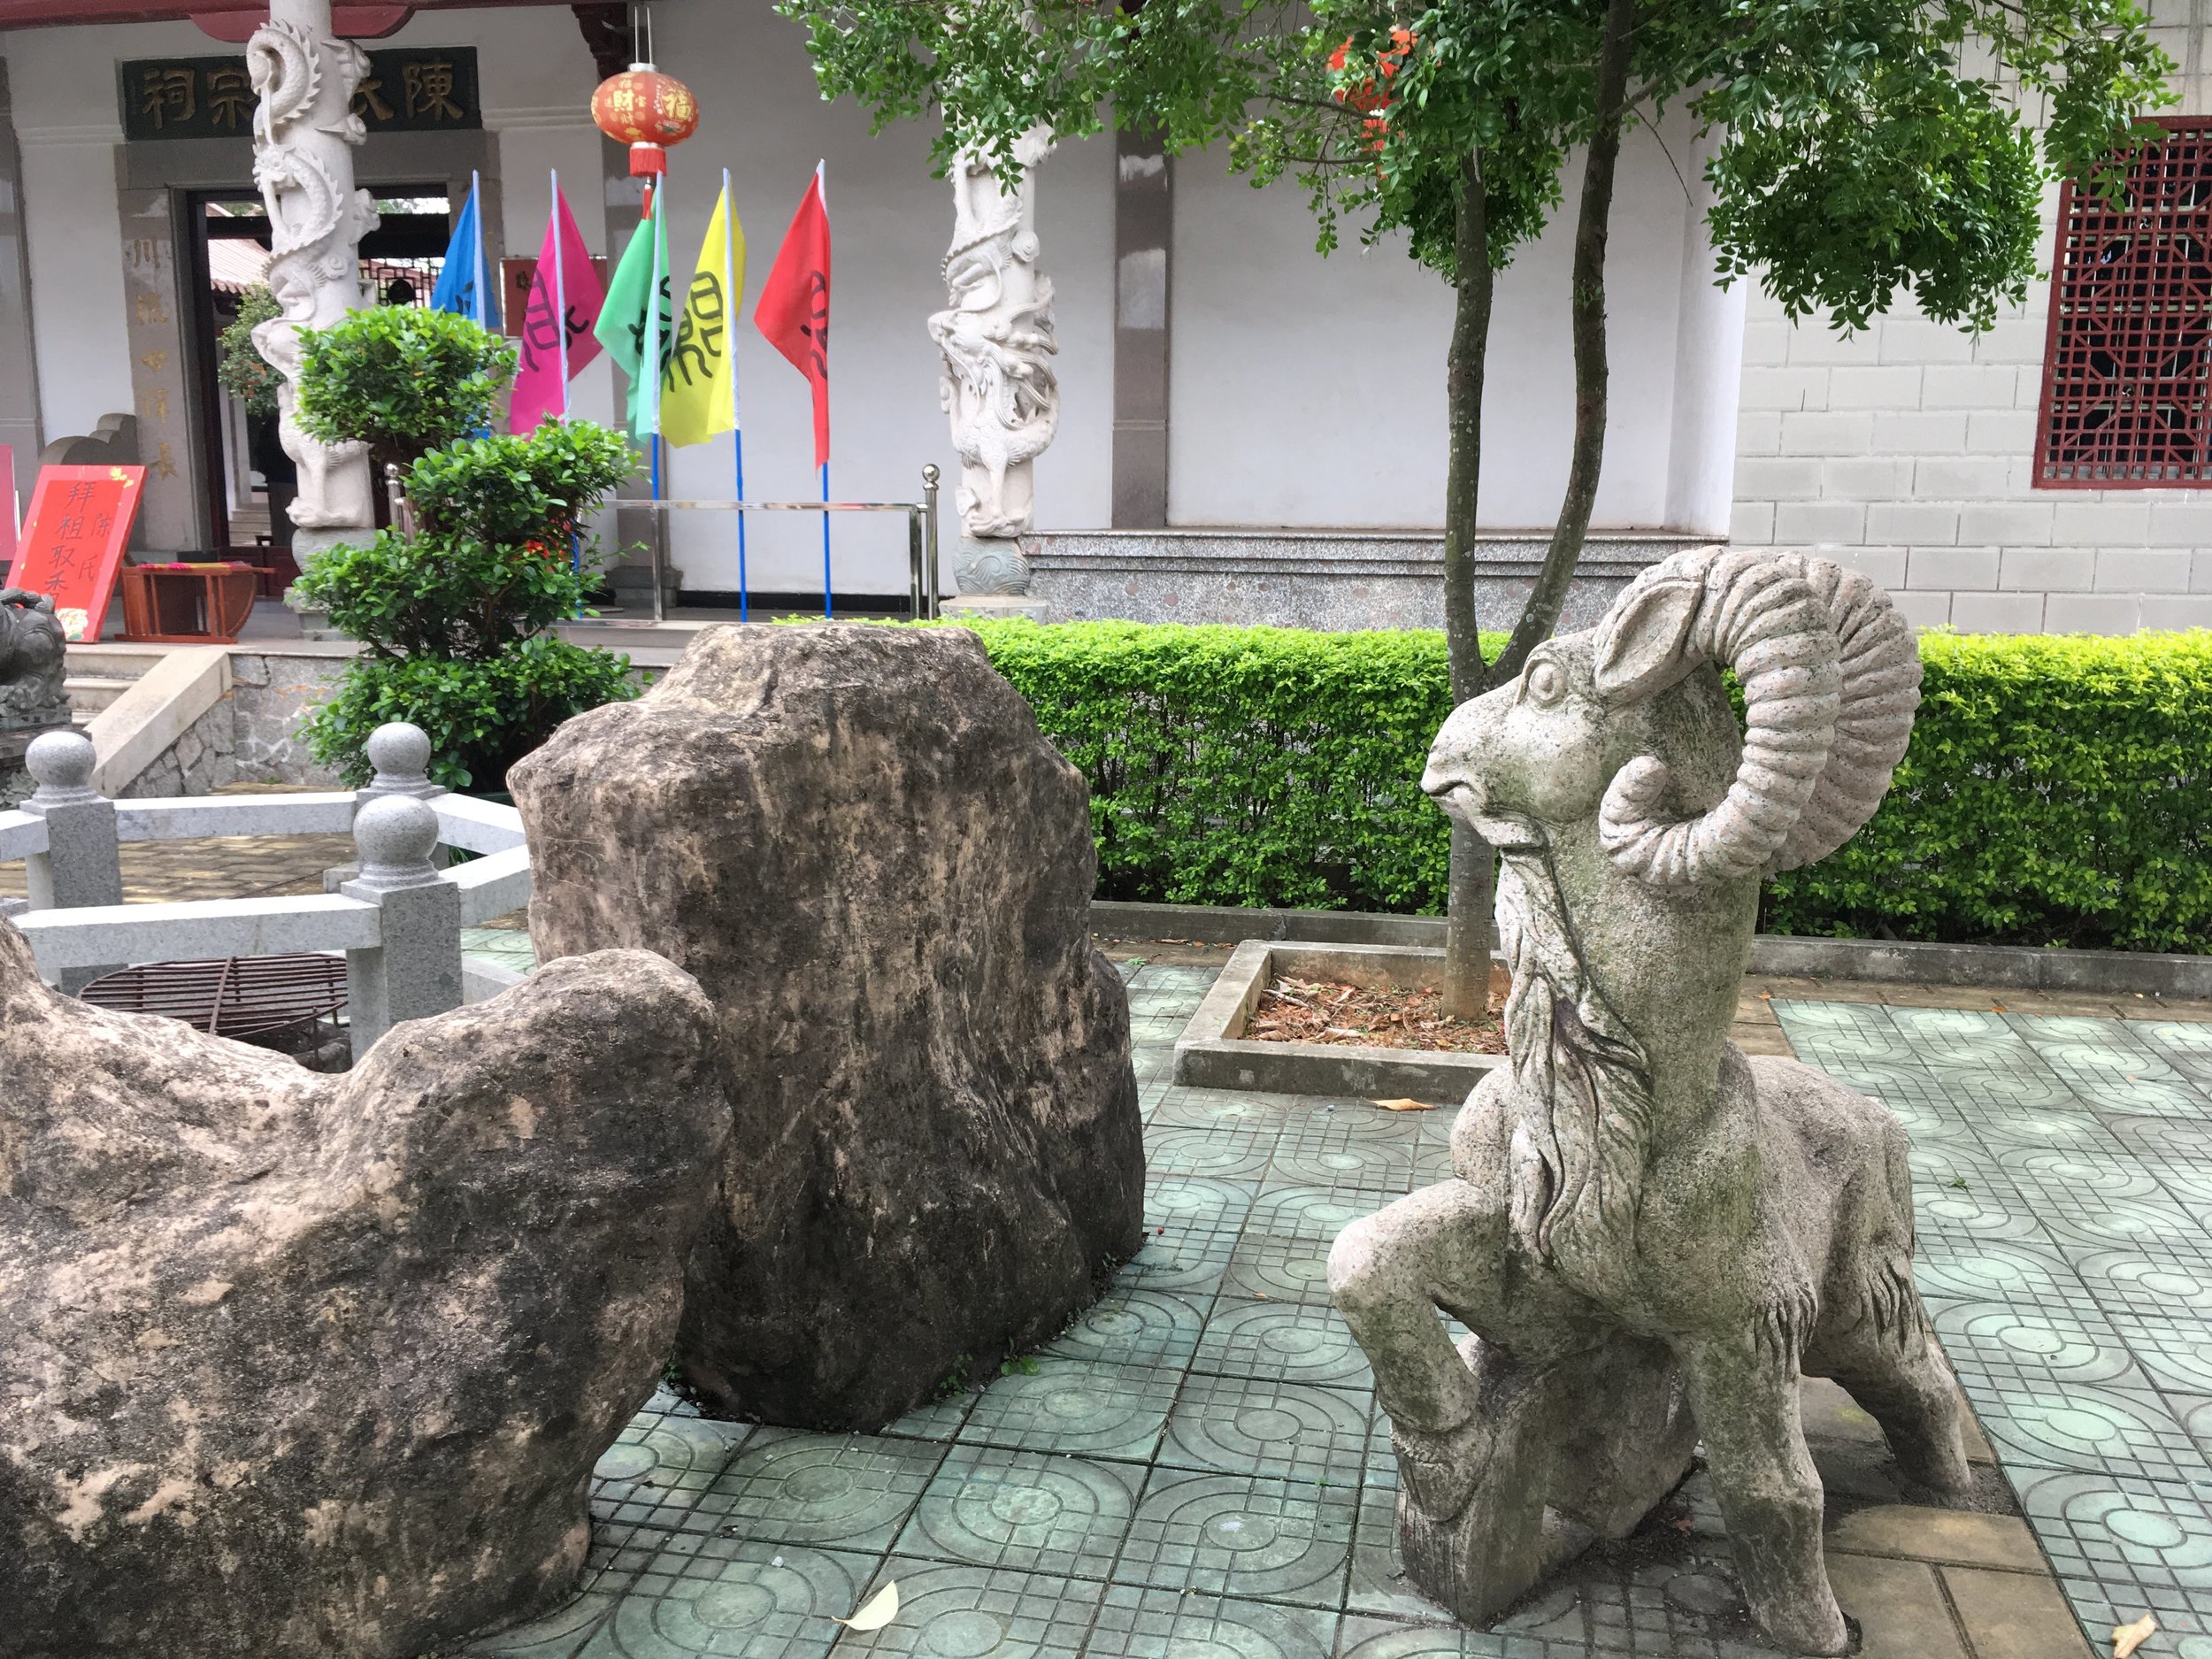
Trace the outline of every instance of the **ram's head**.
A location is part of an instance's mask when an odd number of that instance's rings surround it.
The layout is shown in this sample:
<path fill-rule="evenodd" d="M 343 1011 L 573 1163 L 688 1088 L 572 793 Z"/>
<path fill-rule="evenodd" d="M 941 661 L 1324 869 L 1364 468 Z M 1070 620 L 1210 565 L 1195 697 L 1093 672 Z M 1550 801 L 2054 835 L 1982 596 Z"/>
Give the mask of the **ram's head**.
<path fill-rule="evenodd" d="M 1594 818 L 1599 842 L 1620 871 L 1660 887 L 1697 887 L 1798 867 L 1824 856 L 1848 839 L 1878 807 L 1907 744 L 1918 700 L 1921 666 L 1910 630 L 1879 588 L 1863 574 L 1797 555 L 1705 549 L 1672 556 L 1631 583 L 1596 628 L 1555 639 L 1532 651 L 1518 679 L 1456 709 L 1433 743 L 1422 787 L 1494 844 L 1508 850 L 1546 844 L 1568 826 Z M 1740 751 L 1717 670 L 1732 668 L 1743 689 L 1747 716 Z"/>

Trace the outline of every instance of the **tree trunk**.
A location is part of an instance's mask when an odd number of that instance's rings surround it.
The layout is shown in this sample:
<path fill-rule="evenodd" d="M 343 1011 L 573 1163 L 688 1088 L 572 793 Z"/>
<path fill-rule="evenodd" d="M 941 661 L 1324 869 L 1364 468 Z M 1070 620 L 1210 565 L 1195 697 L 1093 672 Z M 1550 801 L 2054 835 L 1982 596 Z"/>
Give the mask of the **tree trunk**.
<path fill-rule="evenodd" d="M 1455 315 L 1448 362 L 1448 462 L 1444 541 L 1445 617 L 1451 695 L 1455 705 L 1482 694 L 1489 676 L 1482 655 L 1473 588 L 1485 363 L 1495 280 L 1488 249 L 1486 188 L 1477 156 L 1464 160 L 1455 222 Z M 1463 1020 L 1479 1018 L 1486 1010 L 1493 932 L 1493 852 L 1477 833 L 1454 819 L 1450 837 L 1447 941 L 1442 1011 Z"/>
<path fill-rule="evenodd" d="M 1518 673 L 1530 650 L 1554 633 L 1586 535 L 1601 472 L 1607 424 L 1608 361 L 1605 326 L 1605 276 L 1609 219 L 1627 93 L 1637 0 L 1609 0 L 1599 56 L 1595 127 L 1586 153 L 1572 265 L 1571 317 L 1575 377 L 1575 419 L 1571 468 L 1563 504 L 1543 567 L 1508 647 L 1492 672 L 1500 681 Z"/>

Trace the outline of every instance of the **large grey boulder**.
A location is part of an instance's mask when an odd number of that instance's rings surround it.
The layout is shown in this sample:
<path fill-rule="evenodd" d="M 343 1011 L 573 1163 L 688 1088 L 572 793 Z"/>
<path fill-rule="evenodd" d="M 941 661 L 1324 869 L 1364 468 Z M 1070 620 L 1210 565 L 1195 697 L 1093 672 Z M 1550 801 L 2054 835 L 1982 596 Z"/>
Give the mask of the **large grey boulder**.
<path fill-rule="evenodd" d="M 735 1118 L 721 1206 L 692 1264 L 677 1360 L 687 1385 L 733 1414 L 802 1426 L 874 1428 L 921 1401 L 964 1360 L 983 1369 L 1056 1333 L 1141 1242 L 1142 1154 L 1125 991 L 1088 938 L 1094 856 L 1085 781 L 1040 735 L 1033 714 L 965 630 L 827 626 L 703 630 L 672 672 L 641 699 L 580 715 L 509 775 L 534 852 L 532 932 L 541 959 L 617 944 L 653 949 L 695 974 L 720 1012 L 724 1077 Z"/>
<path fill-rule="evenodd" d="M 474 1628 L 532 1616 L 572 1588 L 589 1543 L 585 1495 L 591 1467 L 650 1393 L 675 1331 L 683 1260 L 706 1211 L 728 1121 L 710 1078 L 711 1014 L 695 984 L 663 961 L 632 952 L 560 963 L 491 1002 L 392 1030 L 357 1070 L 336 1079 L 165 1019 L 103 1010 L 45 990 L 21 934 L 0 921 L 0 1655 L 26 1659 L 102 1655 L 411 1659 Z"/>

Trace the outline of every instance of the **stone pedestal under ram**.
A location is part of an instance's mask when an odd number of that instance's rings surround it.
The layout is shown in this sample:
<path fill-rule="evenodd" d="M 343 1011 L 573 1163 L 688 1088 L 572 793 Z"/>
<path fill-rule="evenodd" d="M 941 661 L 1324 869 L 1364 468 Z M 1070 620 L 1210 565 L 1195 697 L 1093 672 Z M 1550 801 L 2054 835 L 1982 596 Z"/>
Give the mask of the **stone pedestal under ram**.
<path fill-rule="evenodd" d="M 580 715 L 510 774 L 534 854 L 533 935 L 541 960 L 621 942 L 661 951 L 700 979 L 720 1016 L 724 1079 L 735 1121 L 718 1212 L 692 1262 L 676 1361 L 682 1383 L 732 1415 L 818 1428 L 875 1428 L 908 1411 L 957 1371 L 995 1374 L 1002 1357 L 1054 1337 L 1141 1242 L 1142 1150 L 1125 990 L 1088 936 L 1094 856 L 1085 780 L 1039 733 L 1032 713 L 964 630 L 826 626 L 707 629 L 643 699 Z"/>

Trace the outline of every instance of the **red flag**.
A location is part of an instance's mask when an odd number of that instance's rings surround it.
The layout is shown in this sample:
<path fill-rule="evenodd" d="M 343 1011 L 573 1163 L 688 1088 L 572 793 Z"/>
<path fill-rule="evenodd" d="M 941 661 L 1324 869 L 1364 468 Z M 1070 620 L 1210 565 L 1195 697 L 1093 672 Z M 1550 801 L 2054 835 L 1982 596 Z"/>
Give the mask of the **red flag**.
<path fill-rule="evenodd" d="M 562 344 L 557 313 L 556 254 L 558 258 L 558 300 L 565 303 L 567 375 L 571 378 L 601 354 L 602 345 L 593 332 L 605 300 L 598 275 L 563 194 L 558 189 L 530 288 L 519 348 L 519 362 L 511 404 L 510 432 L 518 434 L 533 431 L 548 417 L 564 413 L 566 401 L 562 369 Z"/>
<path fill-rule="evenodd" d="M 819 164 L 774 261 L 757 304 L 754 321 L 764 336 L 809 380 L 812 390 L 816 467 L 826 465 L 829 454 L 828 365 L 827 354 L 831 268 L 831 235 L 823 187 L 823 169 Z"/>

